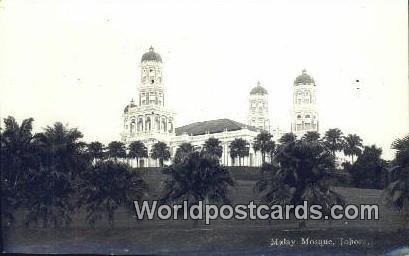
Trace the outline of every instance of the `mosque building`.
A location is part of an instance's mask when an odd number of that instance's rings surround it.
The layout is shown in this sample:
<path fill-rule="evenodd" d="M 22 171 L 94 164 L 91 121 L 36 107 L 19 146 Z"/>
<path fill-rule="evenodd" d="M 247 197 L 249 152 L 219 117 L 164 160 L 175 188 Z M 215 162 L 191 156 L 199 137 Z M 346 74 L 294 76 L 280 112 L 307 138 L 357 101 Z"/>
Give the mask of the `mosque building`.
<path fill-rule="evenodd" d="M 261 131 L 269 131 L 276 141 L 284 133 L 279 129 L 271 129 L 268 107 L 268 92 L 259 82 L 249 93 L 249 108 L 247 124 L 228 119 L 219 119 L 193 123 L 175 128 L 175 113 L 166 106 L 165 88 L 163 84 L 162 69 L 163 64 L 161 56 L 151 46 L 149 51 L 142 55 L 140 66 L 141 73 L 137 101 L 132 100 L 125 108 L 123 114 L 123 130 L 121 134 L 122 141 L 127 145 L 133 141 L 142 141 L 150 152 L 153 145 L 159 141 L 166 143 L 170 147 L 171 155 L 175 154 L 177 147 L 183 143 L 190 143 L 196 148 L 201 148 L 206 140 L 212 137 L 220 140 L 223 148 L 221 163 L 226 166 L 238 165 L 230 156 L 229 144 L 236 138 L 241 138 L 249 142 L 249 156 L 242 159 L 242 164 L 246 166 L 258 166 L 262 165 L 260 152 L 255 152 L 252 145 L 255 138 Z M 313 79 L 303 71 L 302 75 L 296 78 L 294 85 L 293 121 L 290 130 L 299 136 L 310 130 L 318 130 L 318 115 L 315 105 L 315 84 Z M 144 159 L 139 159 L 139 163 L 130 162 L 133 166 L 148 167 L 158 166 L 158 161 L 148 157 Z"/>

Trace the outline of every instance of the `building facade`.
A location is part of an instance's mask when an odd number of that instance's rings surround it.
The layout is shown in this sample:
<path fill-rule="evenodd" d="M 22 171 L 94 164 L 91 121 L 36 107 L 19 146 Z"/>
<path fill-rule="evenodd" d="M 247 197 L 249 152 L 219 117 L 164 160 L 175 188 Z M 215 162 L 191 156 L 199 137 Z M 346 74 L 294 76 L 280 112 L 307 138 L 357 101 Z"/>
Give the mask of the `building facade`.
<path fill-rule="evenodd" d="M 274 140 L 278 140 L 283 133 L 278 127 L 271 129 L 268 107 L 268 91 L 258 83 L 249 93 L 249 102 L 248 125 L 228 119 L 220 119 L 194 123 L 175 128 L 175 113 L 167 107 L 162 72 L 162 57 L 151 47 L 142 57 L 140 65 L 141 78 L 138 87 L 137 99 L 130 102 L 125 108 L 123 114 L 123 130 L 121 134 L 122 141 L 128 146 L 132 141 L 142 141 L 150 152 L 154 144 L 160 141 L 166 143 L 169 147 L 173 157 L 179 145 L 183 143 L 190 143 L 197 149 L 202 148 L 206 140 L 213 137 L 220 141 L 224 151 L 220 160 L 223 165 L 229 166 L 238 164 L 238 162 L 231 158 L 229 145 L 235 138 L 241 138 L 249 142 L 249 156 L 242 159 L 242 163 L 247 166 L 260 166 L 262 162 L 260 152 L 255 152 L 253 148 L 253 141 L 262 130 L 272 133 Z M 317 116 L 313 106 L 315 102 L 315 85 L 311 77 L 309 81 L 300 80 L 298 76 L 294 87 L 296 88 L 294 105 L 296 116 L 301 115 L 303 121 L 314 120 Z M 158 161 L 149 157 L 144 159 L 139 159 L 139 163 L 131 161 L 131 165 L 142 167 L 155 167 L 159 165 Z M 296 133 L 314 128 L 318 128 L 318 123 L 314 127 L 315 122 L 310 121 L 311 126 L 297 126 L 299 122 L 295 122 Z"/>
<path fill-rule="evenodd" d="M 307 74 L 306 70 L 303 70 L 301 75 L 300 75 L 295 79 L 293 87 L 293 105 L 292 118 L 291 131 L 299 138 L 303 136 L 306 132 L 311 131 L 319 132 L 319 119 L 317 106 L 316 101 L 316 85 L 314 80 L 311 76 Z"/>

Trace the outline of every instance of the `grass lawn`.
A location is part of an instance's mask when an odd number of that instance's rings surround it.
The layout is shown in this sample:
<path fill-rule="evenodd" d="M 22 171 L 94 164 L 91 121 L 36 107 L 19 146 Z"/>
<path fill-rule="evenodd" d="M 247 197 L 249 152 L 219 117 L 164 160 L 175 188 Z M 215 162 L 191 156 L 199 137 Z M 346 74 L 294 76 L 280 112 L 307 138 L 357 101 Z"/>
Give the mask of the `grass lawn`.
<path fill-rule="evenodd" d="M 337 187 L 333 189 L 345 197 L 349 203 L 376 203 L 380 205 L 380 220 L 332 221 L 307 221 L 307 227 L 302 230 L 298 229 L 298 222 L 294 220 L 281 221 L 219 220 L 213 221 L 211 225 L 195 224 L 191 221 L 173 220 L 136 221 L 130 214 L 122 209 L 116 213 L 115 228 L 111 229 L 107 227 L 106 221 L 99 222 L 95 229 L 89 228 L 84 221 L 84 212 L 75 214 L 71 227 L 57 229 L 51 228 L 43 229 L 39 227 L 25 228 L 19 225 L 9 229 L 3 229 L 4 250 L 8 252 L 25 253 L 74 253 L 125 254 L 158 254 L 173 255 L 178 254 L 191 255 L 220 254 L 263 255 L 403 255 L 409 255 L 409 230 L 407 225 L 396 211 L 386 206 L 382 198 L 382 191 L 376 190 Z M 241 203 L 255 199 L 253 192 L 254 181 L 248 181 L 238 180 L 233 195 L 233 203 Z M 293 246 L 286 244 L 278 244 L 283 240 L 294 241 Z M 406 250 L 398 254 L 395 250 Z M 330 244 L 320 246 L 325 241 Z M 155 190 L 151 197 L 155 199 Z M 309 244 L 303 244 L 308 238 Z"/>

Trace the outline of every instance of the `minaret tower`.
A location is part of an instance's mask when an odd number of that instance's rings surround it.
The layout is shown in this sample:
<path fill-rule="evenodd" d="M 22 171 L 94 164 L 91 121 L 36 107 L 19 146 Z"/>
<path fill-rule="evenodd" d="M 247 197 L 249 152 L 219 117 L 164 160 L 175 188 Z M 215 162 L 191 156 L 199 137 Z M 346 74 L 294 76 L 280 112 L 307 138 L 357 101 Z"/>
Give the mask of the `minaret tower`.
<path fill-rule="evenodd" d="M 316 85 L 314 80 L 311 76 L 307 74 L 306 70 L 304 69 L 301 74 L 295 79 L 293 89 L 293 111 L 292 118 L 291 131 L 299 138 L 303 136 L 306 132 L 311 131 L 319 131 L 319 125 L 318 112 L 316 104 Z"/>
<path fill-rule="evenodd" d="M 155 49 L 151 46 L 148 51 L 142 57 L 140 66 L 141 72 L 141 79 L 139 89 L 139 106 L 164 106 L 164 93 L 162 83 L 162 59 L 160 55 L 153 50 Z"/>
<path fill-rule="evenodd" d="M 256 87 L 255 87 L 250 91 L 249 104 L 248 125 L 253 126 L 261 130 L 270 131 L 270 122 L 268 108 L 268 93 L 266 89 L 260 85 L 260 82 L 258 82 Z"/>
<path fill-rule="evenodd" d="M 162 78 L 162 59 L 160 55 L 154 51 L 154 47 L 150 47 L 148 51 L 142 55 L 140 66 L 139 64 L 141 74 L 138 89 L 138 96 L 135 102 L 133 100 L 125 107 L 123 115 L 124 125 L 123 127 L 122 140 L 126 143 L 137 140 L 143 141 L 148 147 L 157 141 L 161 141 L 166 143 L 170 141 L 175 132 L 174 123 L 174 113 L 165 107 L 165 92 Z"/>

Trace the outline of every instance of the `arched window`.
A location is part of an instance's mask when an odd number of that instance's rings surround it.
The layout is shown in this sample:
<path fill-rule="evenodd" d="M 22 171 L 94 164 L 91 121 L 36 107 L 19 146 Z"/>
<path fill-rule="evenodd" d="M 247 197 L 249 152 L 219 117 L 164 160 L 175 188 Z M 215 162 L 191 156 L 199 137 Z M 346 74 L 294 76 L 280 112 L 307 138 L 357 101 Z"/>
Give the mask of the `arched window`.
<path fill-rule="evenodd" d="M 297 119 L 301 119 L 301 115 L 299 113 L 297 116 Z"/>
<path fill-rule="evenodd" d="M 162 121 L 162 130 L 165 131 L 166 131 L 166 123 L 164 119 Z"/>
<path fill-rule="evenodd" d="M 160 130 L 160 121 L 158 116 L 156 116 L 155 119 L 155 128 L 156 130 Z"/>
<path fill-rule="evenodd" d="M 133 120 L 135 119 L 131 120 L 130 128 L 130 132 L 131 134 L 135 132 L 135 120 Z"/>
<path fill-rule="evenodd" d="M 308 113 L 306 116 L 305 114 L 305 118 L 310 118 L 310 115 Z"/>
<path fill-rule="evenodd" d="M 169 131 L 168 129 L 169 133 L 171 133 L 173 132 L 173 125 L 171 121 L 169 123 Z"/>
<path fill-rule="evenodd" d="M 142 118 L 138 118 L 137 129 L 139 131 L 143 131 L 143 119 Z"/>
<path fill-rule="evenodd" d="M 146 131 L 150 131 L 151 129 L 151 121 L 150 117 L 147 117 L 145 123 L 145 125 Z"/>

